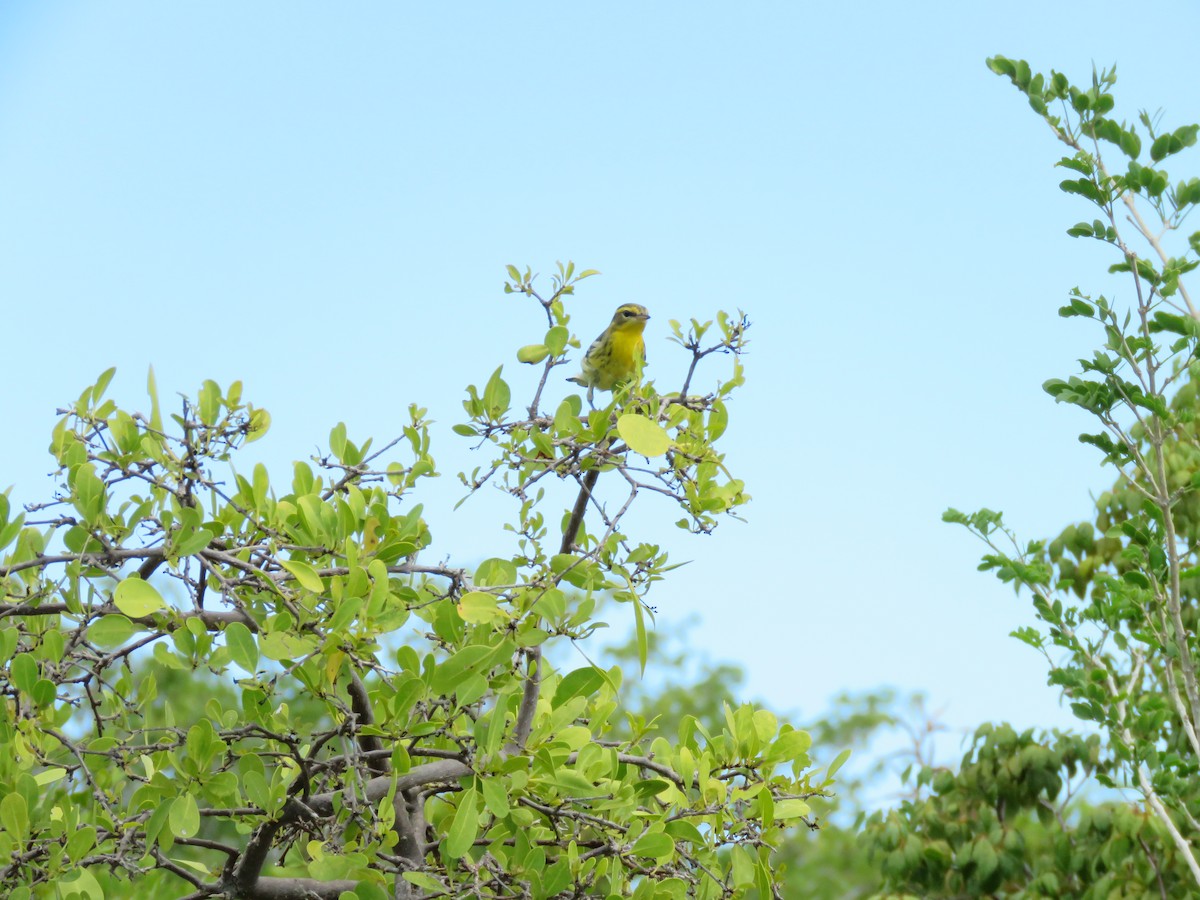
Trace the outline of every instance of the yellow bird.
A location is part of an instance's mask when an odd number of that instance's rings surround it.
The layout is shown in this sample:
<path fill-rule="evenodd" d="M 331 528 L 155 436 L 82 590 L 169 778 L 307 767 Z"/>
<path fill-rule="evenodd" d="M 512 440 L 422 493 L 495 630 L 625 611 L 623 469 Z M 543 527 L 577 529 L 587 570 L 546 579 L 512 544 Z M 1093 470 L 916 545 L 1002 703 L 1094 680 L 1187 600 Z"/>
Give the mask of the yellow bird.
<path fill-rule="evenodd" d="M 645 306 L 630 303 L 619 306 L 610 323 L 603 333 L 592 342 L 582 360 L 581 373 L 567 380 L 588 388 L 587 395 L 589 405 L 593 405 L 593 390 L 611 391 L 618 385 L 635 377 L 646 358 L 643 334 L 646 322 L 650 317 Z"/>

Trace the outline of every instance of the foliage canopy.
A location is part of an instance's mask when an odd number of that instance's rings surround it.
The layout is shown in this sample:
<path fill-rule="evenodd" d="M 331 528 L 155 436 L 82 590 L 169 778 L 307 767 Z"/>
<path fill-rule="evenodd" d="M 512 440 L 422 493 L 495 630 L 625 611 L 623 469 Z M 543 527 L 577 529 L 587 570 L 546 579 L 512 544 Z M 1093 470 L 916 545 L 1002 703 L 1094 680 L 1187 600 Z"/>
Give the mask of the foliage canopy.
<path fill-rule="evenodd" d="M 556 397 L 552 375 L 576 347 L 565 303 L 587 273 L 559 265 L 549 296 L 539 295 L 530 272 L 510 267 L 505 292 L 534 303 L 546 326 L 517 358 L 541 369 L 529 402 L 516 406 L 502 367 L 466 394 L 463 433 L 487 460 L 462 478 L 470 493 L 495 482 L 514 499 L 515 553 L 475 552 L 475 568 L 417 561 L 432 539 L 416 500 L 422 480 L 436 474 L 426 410 L 412 405 L 402 436 L 380 448 L 333 426 L 326 455 L 294 465 L 289 484 L 257 464 L 243 473 L 237 463 L 244 445 L 265 433 L 270 417 L 243 400 L 241 386 L 207 383 L 173 415 L 163 411 L 151 376 L 149 413 L 128 412 L 106 396 L 111 370 L 80 395 L 54 430 L 51 447 L 61 475 L 55 496 L 17 513 L 7 494 L 0 499 L 0 663 L 4 668 L 0 773 L 0 886 L 6 896 L 111 897 L 724 897 L 778 894 L 770 853 L 786 830 L 810 820 L 808 800 L 832 783 L 810 767 L 809 735 L 750 705 L 728 707 L 718 730 L 685 715 L 669 735 L 621 722 L 621 668 L 554 666 L 554 648 L 581 642 L 594 631 L 597 599 L 605 595 L 632 612 L 643 667 L 651 612 L 645 595 L 673 567 L 658 544 L 626 532 L 626 514 L 641 495 L 664 496 L 680 510 L 682 528 L 705 533 L 749 499 L 716 448 L 728 422 L 726 400 L 741 382 L 747 320 L 720 314 L 713 322 L 672 323 L 673 338 L 691 358 L 681 391 L 661 395 L 650 381 L 619 390 L 606 408 L 583 413 L 579 396 Z M 733 370 L 706 394 L 690 392 L 706 359 L 731 358 Z"/>
<path fill-rule="evenodd" d="M 1063 73 L 1035 74 L 1026 62 L 998 56 L 987 61 L 993 73 L 1009 78 L 1069 152 L 1057 162 L 1067 175 L 1059 187 L 1094 207 L 1093 217 L 1067 229 L 1069 236 L 1097 240 L 1112 250 L 1121 298 L 1073 289 L 1058 313 L 1095 323 L 1102 343 L 1075 375 L 1045 382 L 1048 395 L 1086 411 L 1096 424 L 1079 440 L 1098 449 L 1102 463 L 1115 469 L 1115 484 L 1097 499 L 1095 521 L 1073 524 L 1052 540 L 1019 541 L 994 510 L 947 511 L 944 520 L 966 526 L 989 546 L 980 567 L 1029 594 L 1040 627 L 1022 628 L 1013 635 L 1038 650 L 1075 716 L 1100 732 L 1095 736 L 1017 734 L 1008 728 L 981 727 L 958 772 L 922 770 L 919 777 L 932 791 L 872 820 L 867 835 L 880 857 L 888 887 L 907 896 L 944 897 L 993 893 L 1038 897 L 1183 896 L 1200 890 L 1198 762 L 1200 758 L 1200 644 L 1196 629 L 1200 604 L 1200 439 L 1196 424 L 1200 322 L 1183 278 L 1200 264 L 1200 232 L 1182 233 L 1187 219 L 1200 200 L 1200 178 L 1172 179 L 1164 167 L 1196 142 L 1200 125 L 1167 128 L 1144 112 L 1133 122 L 1113 117 L 1115 70 L 1095 72 L 1088 87 L 1073 86 Z M 1083 807 L 1070 802 L 1085 777 L 1139 796 L 1140 804 L 1110 801 Z"/>

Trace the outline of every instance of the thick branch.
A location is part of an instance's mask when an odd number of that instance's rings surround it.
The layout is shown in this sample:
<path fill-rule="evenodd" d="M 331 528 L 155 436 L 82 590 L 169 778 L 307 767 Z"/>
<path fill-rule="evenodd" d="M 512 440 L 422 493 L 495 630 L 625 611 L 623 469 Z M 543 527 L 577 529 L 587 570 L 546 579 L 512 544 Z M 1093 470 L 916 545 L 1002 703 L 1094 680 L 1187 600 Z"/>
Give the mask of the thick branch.
<path fill-rule="evenodd" d="M 348 687 L 351 703 L 351 707 L 356 719 L 354 732 L 360 748 L 366 756 L 368 768 L 375 775 L 386 775 L 390 767 L 390 759 L 375 752 L 385 750 L 379 735 L 362 733 L 362 727 L 376 724 L 367 689 L 357 671 L 352 671 Z"/>
<path fill-rule="evenodd" d="M 582 524 L 588 501 L 597 482 L 599 474 L 599 468 L 594 468 L 585 475 L 581 484 L 581 488 L 564 532 L 560 550 L 560 554 L 569 554 L 575 546 L 577 536 Z"/>

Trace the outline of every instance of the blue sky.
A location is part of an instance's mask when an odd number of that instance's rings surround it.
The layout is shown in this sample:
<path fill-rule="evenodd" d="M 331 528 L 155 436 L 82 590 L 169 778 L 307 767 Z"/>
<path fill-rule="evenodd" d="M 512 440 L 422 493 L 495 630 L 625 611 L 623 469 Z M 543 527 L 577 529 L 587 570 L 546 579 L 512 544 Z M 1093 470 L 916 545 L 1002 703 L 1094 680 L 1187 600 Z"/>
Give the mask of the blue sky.
<path fill-rule="evenodd" d="M 1090 210 L 1057 190 L 1059 148 L 1012 87 L 986 70 L 983 59 L 999 52 L 1086 81 L 1093 65 L 1119 64 L 1118 113 L 1162 107 L 1171 126 L 1200 120 L 1194 5 L 1163 2 L 1135 40 L 1128 4 L 597 4 L 7 3 L 0 7 L 0 275 L 8 388 L 0 394 L 0 481 L 22 502 L 45 497 L 53 414 L 111 364 L 119 369 L 112 396 L 140 408 L 149 365 L 166 396 L 240 378 L 247 398 L 273 413 L 273 433 L 253 448 L 287 484 L 290 460 L 313 455 L 339 420 L 357 437 L 396 435 L 410 401 L 430 408 L 442 478 L 423 493 L 437 557 L 470 561 L 508 549 L 494 518 L 509 509 L 501 496 L 481 496 L 451 514 L 461 491 L 454 473 L 478 463 L 449 428 L 461 416 L 462 389 L 503 363 L 519 384 L 515 348 L 541 338 L 538 311 L 500 292 L 507 262 L 549 274 L 558 259 L 604 272 L 580 287 L 573 322 L 586 342 L 622 301 L 650 307 L 651 375 L 668 384 L 685 363 L 665 340 L 665 321 L 743 308 L 754 323 L 746 387 L 732 406 L 727 462 L 754 496 L 745 525 L 732 521 L 704 540 L 674 532 L 672 509 L 649 498 L 636 522 L 690 564 L 652 596 L 662 630 L 701 617 L 690 638 L 696 653 L 745 665 L 751 694 L 810 718 L 838 691 L 887 684 L 924 691 L 952 726 L 1006 718 L 1020 725 L 1069 724 L 1035 654 L 1006 635 L 1029 620 L 1026 603 L 974 570 L 981 547 L 939 520 L 945 506 L 1001 508 L 1024 537 L 1043 536 L 1089 514 L 1089 494 L 1111 480 L 1075 437 L 1088 423 L 1040 392 L 1045 378 L 1071 375 L 1096 336 L 1055 314 L 1070 287 L 1106 291 L 1103 254 L 1063 233 Z"/>

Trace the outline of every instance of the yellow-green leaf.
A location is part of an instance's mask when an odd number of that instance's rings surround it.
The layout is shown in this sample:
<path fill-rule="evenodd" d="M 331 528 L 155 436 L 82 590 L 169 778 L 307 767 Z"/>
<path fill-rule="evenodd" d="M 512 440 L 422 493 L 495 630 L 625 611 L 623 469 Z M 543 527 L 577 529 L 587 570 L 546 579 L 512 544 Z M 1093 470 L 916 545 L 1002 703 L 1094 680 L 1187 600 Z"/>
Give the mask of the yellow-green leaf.
<path fill-rule="evenodd" d="M 316 639 L 308 636 L 303 637 L 285 632 L 279 631 L 265 635 L 260 642 L 260 650 L 263 655 L 272 660 L 278 660 L 297 659 L 305 656 L 314 650 L 316 646 Z"/>
<path fill-rule="evenodd" d="M 443 858 L 457 860 L 464 856 L 472 845 L 478 832 L 478 814 L 477 809 L 478 795 L 475 789 L 471 788 L 460 794 L 458 807 L 441 848 L 443 853 Z"/>
<path fill-rule="evenodd" d="M 195 836 L 199 829 L 200 821 L 198 808 L 195 797 L 189 793 L 183 793 L 172 802 L 169 817 L 169 821 L 172 833 L 177 837 L 188 838 Z"/>
<path fill-rule="evenodd" d="M 517 356 L 519 362 L 529 364 L 534 364 L 542 362 L 551 352 L 549 348 L 542 344 L 532 344 L 521 347 L 518 351 Z"/>
<path fill-rule="evenodd" d="M 28 808 L 25 799 L 21 794 L 14 792 L 6 795 L 0 803 L 0 826 L 3 826 L 3 831 L 19 842 L 24 842 L 28 836 L 29 828 Z"/>
<path fill-rule="evenodd" d="M 60 779 L 67 774 L 66 768 L 58 767 L 54 767 L 43 770 L 33 777 L 36 783 L 40 786 L 52 783 Z"/>
<path fill-rule="evenodd" d="M 810 811 L 810 806 L 804 800 L 796 798 L 777 801 L 774 805 L 774 820 L 787 820 L 801 817 L 807 815 Z"/>
<path fill-rule="evenodd" d="M 165 601 L 156 588 L 140 578 L 132 577 L 124 580 L 118 585 L 114 593 L 114 603 L 121 612 L 132 618 L 139 618 L 166 607 Z"/>
<path fill-rule="evenodd" d="M 290 573 L 291 573 L 302 587 L 314 593 L 322 593 L 324 589 L 323 581 L 314 568 L 308 564 L 297 560 L 282 560 L 280 564 Z"/>
<path fill-rule="evenodd" d="M 117 647 L 126 641 L 138 628 L 124 615 L 111 614 L 106 615 L 89 625 L 87 631 L 88 640 L 98 646 L 106 648 Z"/>
<path fill-rule="evenodd" d="M 498 606 L 498 601 L 496 597 L 488 593 L 477 591 L 472 591 L 462 596 L 458 606 L 458 613 L 464 621 L 474 624 L 485 624 L 509 618 L 509 614 Z"/>
<path fill-rule="evenodd" d="M 849 758 L 852 751 L 848 748 L 841 751 L 828 768 L 827 773 L 827 778 L 832 778 L 836 773 Z"/>
<path fill-rule="evenodd" d="M 249 674 L 253 674 L 257 668 L 259 652 L 254 636 L 246 625 L 240 622 L 233 622 L 226 627 L 224 632 L 226 642 L 232 661 Z"/>
<path fill-rule="evenodd" d="M 674 849 L 674 842 L 669 835 L 660 832 L 644 834 L 636 841 L 631 850 L 634 855 L 658 859 L 662 859 L 672 856 Z"/>
<path fill-rule="evenodd" d="M 634 414 L 626 414 L 619 417 L 617 424 L 619 434 L 632 450 L 641 455 L 649 458 L 665 454 L 672 444 L 669 435 L 660 425 L 642 416 Z"/>

